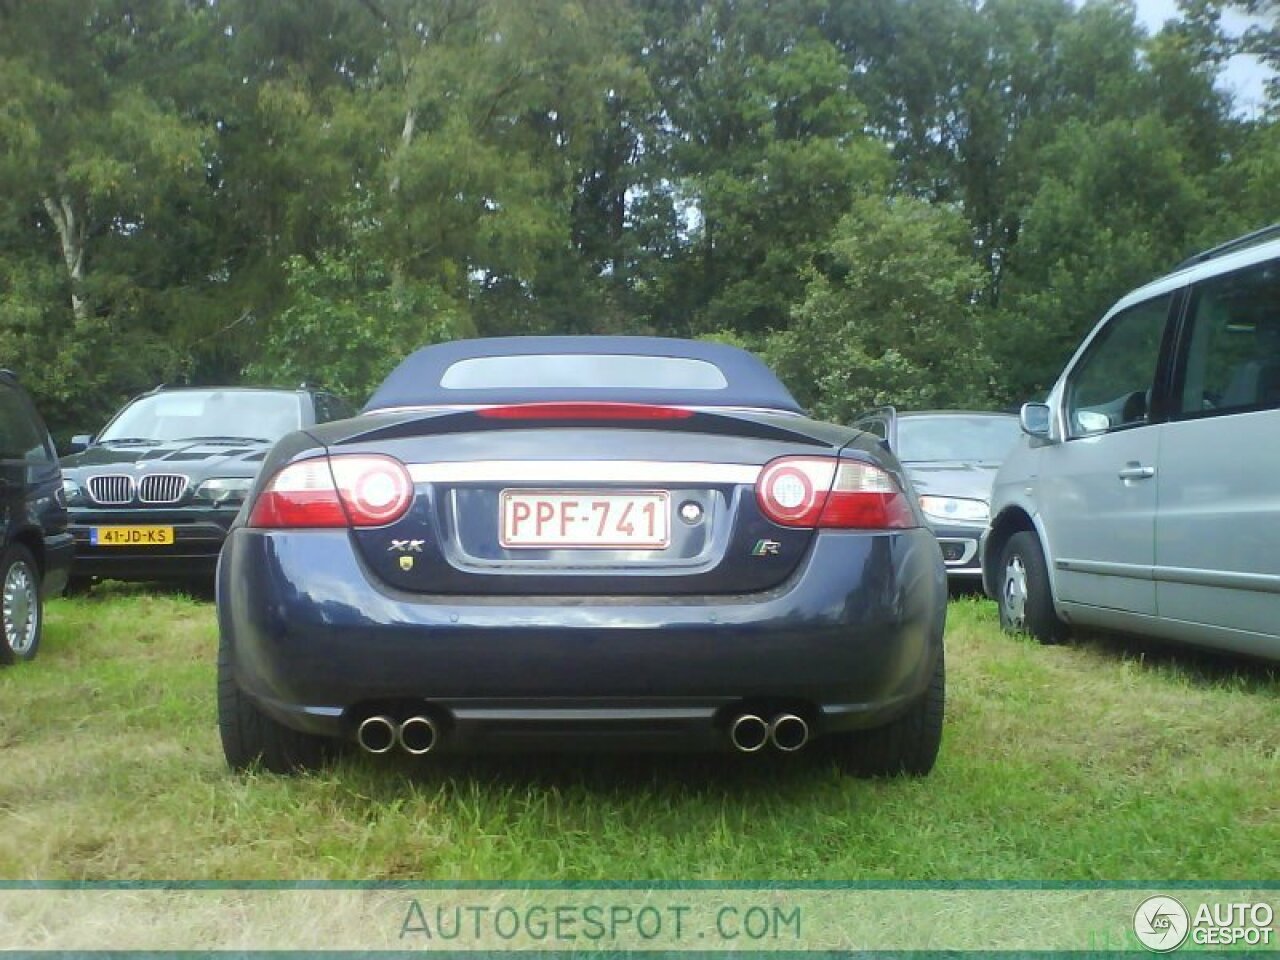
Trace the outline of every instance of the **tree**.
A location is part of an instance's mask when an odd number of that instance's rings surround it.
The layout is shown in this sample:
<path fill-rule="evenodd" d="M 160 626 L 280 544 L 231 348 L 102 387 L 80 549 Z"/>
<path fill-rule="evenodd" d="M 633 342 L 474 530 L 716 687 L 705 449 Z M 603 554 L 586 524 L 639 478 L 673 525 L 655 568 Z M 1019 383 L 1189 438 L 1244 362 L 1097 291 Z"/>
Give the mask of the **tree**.
<path fill-rule="evenodd" d="M 411 348 L 473 334 L 464 308 L 436 287 L 423 283 L 392 282 L 386 265 L 362 256 L 321 254 L 314 262 L 298 256 L 288 263 L 291 302 L 263 340 L 259 356 L 246 367 L 246 376 L 251 382 L 293 385 L 303 382 L 321 384 L 357 403 L 364 400 Z"/>
<path fill-rule="evenodd" d="M 1169 270 L 1193 250 L 1206 245 L 1210 204 L 1206 185 L 1196 176 L 1182 139 L 1159 115 L 1150 114 L 1135 121 L 1117 119 L 1099 124 L 1070 121 L 1040 153 L 1041 179 L 1023 214 L 1020 242 L 1009 258 L 1002 309 L 992 319 L 997 367 L 1003 371 L 1001 400 L 1023 401 L 1050 384 L 1079 341 L 1120 294 Z"/>
<path fill-rule="evenodd" d="M 840 221 L 826 252 L 827 269 L 811 273 L 804 300 L 794 308 L 792 325 L 769 336 L 765 353 L 799 399 L 818 417 L 847 422 L 859 411 L 887 403 L 910 409 L 987 405 L 992 366 L 975 322 L 974 296 L 982 276 L 970 257 L 968 232 L 963 217 L 954 210 L 915 199 L 871 196 L 858 198 Z"/>
<path fill-rule="evenodd" d="M 656 264 L 646 314 L 659 329 L 679 333 L 732 329 L 757 334 L 786 324 L 790 305 L 804 293 L 803 272 L 860 186 L 883 184 L 891 169 L 884 147 L 862 133 L 863 109 L 849 89 L 849 72 L 836 49 L 818 34 L 814 6 L 798 0 L 763 7 L 724 0 L 695 4 L 671 0 L 646 5 L 650 39 L 643 61 L 662 108 L 665 126 L 659 150 L 666 159 L 673 207 L 678 210 L 668 259 Z"/>
<path fill-rule="evenodd" d="M 97 2 L 86 10 L 83 4 L 52 0 L 48 5 L 18 5 L 4 14 L 1 74 L 7 94 L 5 139 L 18 149 L 7 153 L 3 176 L 7 189 L 38 203 L 55 238 L 65 270 L 71 308 L 76 322 L 85 324 L 94 313 L 85 291 L 92 242 L 108 233 L 124 236 L 147 229 L 150 214 L 202 184 L 201 129 L 183 118 L 162 92 L 166 66 L 185 7 L 174 0 L 149 0 L 143 3 Z"/>
<path fill-rule="evenodd" d="M 57 413 L 76 409 L 78 422 L 103 415 L 123 392 L 175 370 L 182 360 L 168 336 L 180 319 L 157 310 L 173 290 L 198 283 L 208 264 L 191 248 L 192 211 L 199 208 L 206 185 L 203 146 L 206 129 L 184 112 L 167 87 L 183 58 L 185 37 L 195 15 L 179 0 L 97 0 L 90 4 L 52 0 L 39 4 L 13 4 L 0 8 L 0 83 L 7 93 L 0 114 L 0 191 L 6 244 L 4 301 L 23 319 L 6 333 L 7 362 L 21 368 L 38 396 Z"/>

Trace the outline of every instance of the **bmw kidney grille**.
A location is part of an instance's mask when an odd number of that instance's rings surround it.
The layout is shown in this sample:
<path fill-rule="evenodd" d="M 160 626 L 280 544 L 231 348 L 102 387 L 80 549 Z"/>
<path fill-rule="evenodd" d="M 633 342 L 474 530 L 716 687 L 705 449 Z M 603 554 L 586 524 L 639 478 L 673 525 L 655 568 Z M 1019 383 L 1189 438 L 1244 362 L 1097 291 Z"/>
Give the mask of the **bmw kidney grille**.
<path fill-rule="evenodd" d="M 94 475 L 88 479 L 88 491 L 94 502 L 103 505 L 124 505 L 133 501 L 135 494 L 140 502 L 148 504 L 170 504 L 178 502 L 182 498 L 188 483 L 187 476 L 175 474 L 152 474 L 140 478 L 135 485 L 134 478 L 121 474 Z"/>

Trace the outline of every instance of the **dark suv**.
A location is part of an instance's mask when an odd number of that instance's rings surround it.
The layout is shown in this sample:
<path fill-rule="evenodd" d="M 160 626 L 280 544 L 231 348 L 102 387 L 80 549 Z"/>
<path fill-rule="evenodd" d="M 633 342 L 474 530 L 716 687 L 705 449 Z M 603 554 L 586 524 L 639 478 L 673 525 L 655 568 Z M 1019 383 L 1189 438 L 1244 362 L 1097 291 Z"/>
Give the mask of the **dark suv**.
<path fill-rule="evenodd" d="M 0 370 L 0 501 L 3 505 L 2 548 L 0 555 L 0 663 L 32 659 L 38 650 L 43 624 L 42 596 L 60 593 L 66 584 L 72 553 L 72 540 L 62 493 L 60 468 L 47 430 L 27 395 L 10 372 Z"/>
<path fill-rule="evenodd" d="M 129 402 L 96 437 L 75 437 L 72 443 L 77 452 L 63 458 L 64 485 L 75 541 L 75 581 L 82 585 L 94 577 L 141 580 L 175 579 L 209 583 L 228 528 L 253 483 L 272 444 L 285 433 L 353 415 L 353 408 L 332 393 L 310 388 L 185 387 L 156 389 Z"/>

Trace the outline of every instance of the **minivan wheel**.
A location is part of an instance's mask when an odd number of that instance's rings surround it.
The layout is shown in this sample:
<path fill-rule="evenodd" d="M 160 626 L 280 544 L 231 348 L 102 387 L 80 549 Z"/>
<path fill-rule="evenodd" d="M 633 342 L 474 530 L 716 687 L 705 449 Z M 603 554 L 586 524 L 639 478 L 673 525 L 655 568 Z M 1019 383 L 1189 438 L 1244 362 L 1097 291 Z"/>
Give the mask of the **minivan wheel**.
<path fill-rule="evenodd" d="M 31 552 L 21 544 L 13 544 L 4 553 L 0 563 L 0 632 L 0 663 L 11 663 L 17 660 L 31 660 L 36 655 L 42 634 L 43 618 L 39 571 Z"/>
<path fill-rule="evenodd" d="M 829 735 L 837 761 L 846 772 L 859 777 L 925 776 L 931 772 L 935 764 L 942 738 L 945 701 L 945 658 L 940 649 L 929 686 L 924 694 L 905 713 L 889 724 L 874 728 Z"/>
<path fill-rule="evenodd" d="M 225 758 L 230 768 L 237 771 L 249 769 L 259 762 L 264 769 L 274 773 L 289 774 L 322 766 L 329 756 L 330 744 L 325 738 L 296 731 L 279 723 L 262 711 L 239 687 L 235 680 L 229 645 L 220 640 L 217 670 L 217 703 L 219 730 Z"/>
<path fill-rule="evenodd" d="M 998 601 L 1000 621 L 1003 629 L 1013 633 L 1027 633 L 1044 644 L 1060 643 L 1067 638 L 1067 626 L 1059 619 L 1054 609 L 1046 562 L 1036 533 L 1022 530 L 1009 538 L 1001 557 Z"/>

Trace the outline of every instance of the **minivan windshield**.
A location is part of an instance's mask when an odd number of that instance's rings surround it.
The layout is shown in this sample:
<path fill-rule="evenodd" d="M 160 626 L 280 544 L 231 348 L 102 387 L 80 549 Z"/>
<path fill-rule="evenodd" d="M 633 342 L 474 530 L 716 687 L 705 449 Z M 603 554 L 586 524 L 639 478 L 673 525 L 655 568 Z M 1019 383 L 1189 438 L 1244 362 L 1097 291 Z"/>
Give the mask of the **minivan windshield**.
<path fill-rule="evenodd" d="M 238 390 L 180 390 L 151 394 L 134 401 L 111 422 L 98 438 L 99 443 L 156 442 L 193 439 L 274 441 L 283 435 L 301 426 L 301 398 L 296 394 L 275 391 Z"/>
<path fill-rule="evenodd" d="M 903 462 L 953 461 L 1002 462 L 1019 436 L 1020 426 L 1017 418 L 1000 415 L 946 415 L 933 417 L 902 417 L 898 420 L 896 453 Z"/>

